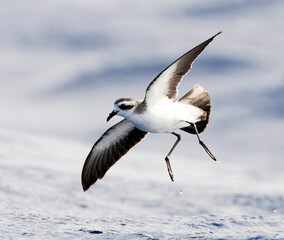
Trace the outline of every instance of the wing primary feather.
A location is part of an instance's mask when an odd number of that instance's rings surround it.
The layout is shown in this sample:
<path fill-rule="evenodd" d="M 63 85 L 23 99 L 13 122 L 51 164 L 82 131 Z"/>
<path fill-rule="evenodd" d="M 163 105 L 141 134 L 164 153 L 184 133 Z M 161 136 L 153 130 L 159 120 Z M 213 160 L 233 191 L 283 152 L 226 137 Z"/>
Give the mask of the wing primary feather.
<path fill-rule="evenodd" d="M 149 85 L 146 90 L 144 102 L 148 105 L 154 104 L 162 99 L 166 97 L 170 99 L 174 99 L 178 94 L 178 86 L 184 76 L 188 73 L 191 68 L 193 62 L 212 40 L 218 35 L 223 32 L 219 32 L 212 37 L 195 47 L 183 55 L 171 64 L 158 75 Z"/>
<path fill-rule="evenodd" d="M 124 119 L 107 130 L 99 139 L 94 145 L 91 150 L 86 159 L 83 167 L 81 176 L 82 186 L 84 191 L 88 190 L 91 185 L 95 183 L 98 179 L 102 179 L 109 168 L 113 165 L 124 155 L 133 147 L 143 139 L 147 134 L 147 132 L 143 132 L 138 129 L 131 123 Z"/>

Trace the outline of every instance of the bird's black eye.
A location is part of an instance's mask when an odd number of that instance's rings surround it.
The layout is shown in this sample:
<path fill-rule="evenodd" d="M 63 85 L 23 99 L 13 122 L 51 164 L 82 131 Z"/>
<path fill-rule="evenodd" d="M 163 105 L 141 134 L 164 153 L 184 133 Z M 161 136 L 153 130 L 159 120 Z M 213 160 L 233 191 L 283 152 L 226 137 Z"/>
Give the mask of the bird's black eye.
<path fill-rule="evenodd" d="M 128 110 L 134 107 L 132 106 L 134 105 L 128 105 L 122 104 L 118 106 L 120 107 L 119 108 L 122 110 Z"/>

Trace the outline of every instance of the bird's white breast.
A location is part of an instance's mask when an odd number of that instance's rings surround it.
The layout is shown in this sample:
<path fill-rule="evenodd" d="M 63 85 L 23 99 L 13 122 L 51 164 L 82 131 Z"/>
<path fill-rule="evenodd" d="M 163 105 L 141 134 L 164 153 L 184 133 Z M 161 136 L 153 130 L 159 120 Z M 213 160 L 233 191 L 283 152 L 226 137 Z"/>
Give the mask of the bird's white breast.
<path fill-rule="evenodd" d="M 190 105 L 178 103 L 168 99 L 163 99 L 158 103 L 153 106 L 148 106 L 144 112 L 140 113 L 134 113 L 126 118 L 130 121 L 139 129 L 146 132 L 159 133 L 164 133 L 172 132 L 189 125 L 189 124 L 184 121 L 194 123 L 198 121 L 203 112 L 202 110 L 196 107 Z"/>

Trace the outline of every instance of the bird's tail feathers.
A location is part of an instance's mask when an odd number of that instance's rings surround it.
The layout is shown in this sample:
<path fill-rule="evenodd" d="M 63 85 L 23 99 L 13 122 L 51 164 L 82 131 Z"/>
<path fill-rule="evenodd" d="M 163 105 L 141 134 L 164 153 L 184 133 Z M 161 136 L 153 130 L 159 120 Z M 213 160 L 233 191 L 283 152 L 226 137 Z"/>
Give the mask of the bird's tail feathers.
<path fill-rule="evenodd" d="M 203 132 L 207 125 L 209 121 L 209 117 L 211 108 L 211 104 L 210 97 L 208 93 L 202 86 L 197 84 L 186 94 L 180 99 L 179 100 L 180 103 L 192 105 L 201 109 L 207 113 L 206 115 L 206 119 L 200 121 L 196 123 L 196 125 L 198 132 L 199 133 Z M 196 134 L 195 130 L 193 126 L 189 126 L 181 129 L 189 133 Z"/>

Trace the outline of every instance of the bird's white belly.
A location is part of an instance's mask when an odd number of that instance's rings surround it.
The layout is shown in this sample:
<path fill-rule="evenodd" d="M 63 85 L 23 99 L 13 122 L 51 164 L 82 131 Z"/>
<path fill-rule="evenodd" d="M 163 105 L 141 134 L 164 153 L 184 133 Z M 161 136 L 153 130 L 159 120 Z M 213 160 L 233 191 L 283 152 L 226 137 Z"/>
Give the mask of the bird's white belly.
<path fill-rule="evenodd" d="M 181 128 L 189 126 L 189 123 L 184 122 L 186 121 L 192 123 L 196 122 L 202 113 L 201 110 L 193 106 L 183 104 L 175 103 L 169 100 L 158 104 L 148 109 L 144 112 L 140 114 L 134 114 L 127 119 L 130 121 L 139 129 L 146 132 L 159 133 L 166 133 L 175 131 Z"/>

